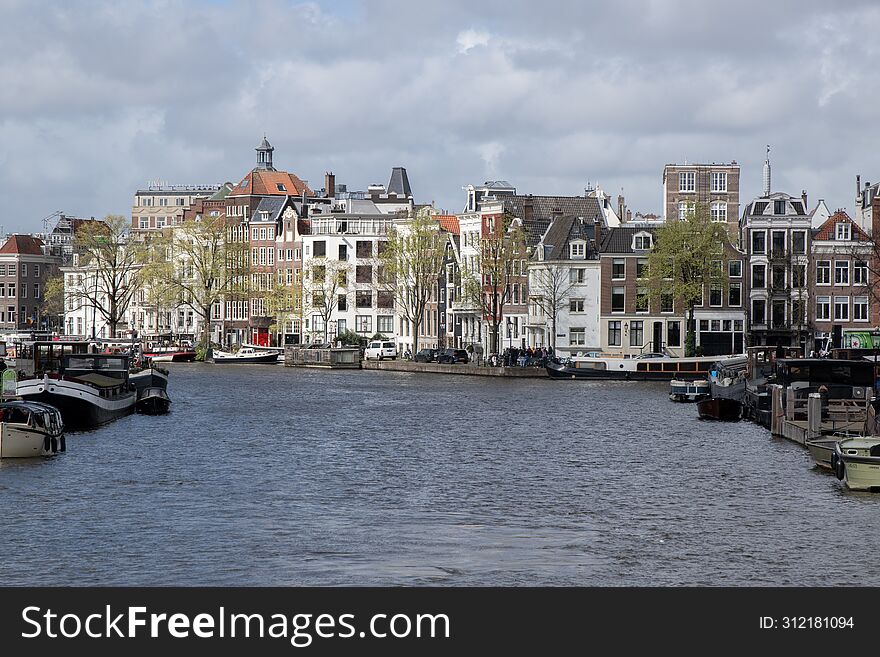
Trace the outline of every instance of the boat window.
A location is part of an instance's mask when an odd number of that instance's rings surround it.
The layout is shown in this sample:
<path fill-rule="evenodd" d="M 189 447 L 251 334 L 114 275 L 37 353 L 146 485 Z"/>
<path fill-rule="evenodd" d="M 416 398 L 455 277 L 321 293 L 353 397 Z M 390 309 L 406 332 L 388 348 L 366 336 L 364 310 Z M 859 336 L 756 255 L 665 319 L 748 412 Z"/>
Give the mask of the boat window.
<path fill-rule="evenodd" d="M 647 371 L 647 363 L 637 363 L 637 371 Z"/>
<path fill-rule="evenodd" d="M 677 364 L 673 362 L 666 362 L 668 363 L 663 363 L 663 371 L 668 372 L 673 372 L 677 371 Z"/>
<path fill-rule="evenodd" d="M 649 371 L 655 372 L 659 372 L 663 370 L 663 364 L 661 363 L 649 363 Z"/>
<path fill-rule="evenodd" d="M 690 372 L 697 371 L 696 362 L 685 362 L 683 363 L 679 363 L 679 371 L 684 371 Z"/>

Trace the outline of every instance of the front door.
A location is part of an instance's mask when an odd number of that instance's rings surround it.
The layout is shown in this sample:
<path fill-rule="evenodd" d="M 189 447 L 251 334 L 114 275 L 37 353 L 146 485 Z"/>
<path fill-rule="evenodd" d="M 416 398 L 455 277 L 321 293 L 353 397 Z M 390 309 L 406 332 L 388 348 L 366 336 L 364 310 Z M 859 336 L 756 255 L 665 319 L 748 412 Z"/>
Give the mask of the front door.
<path fill-rule="evenodd" d="M 652 351 L 662 353 L 663 351 L 663 325 L 662 321 L 655 321 L 653 325 L 653 340 Z"/>

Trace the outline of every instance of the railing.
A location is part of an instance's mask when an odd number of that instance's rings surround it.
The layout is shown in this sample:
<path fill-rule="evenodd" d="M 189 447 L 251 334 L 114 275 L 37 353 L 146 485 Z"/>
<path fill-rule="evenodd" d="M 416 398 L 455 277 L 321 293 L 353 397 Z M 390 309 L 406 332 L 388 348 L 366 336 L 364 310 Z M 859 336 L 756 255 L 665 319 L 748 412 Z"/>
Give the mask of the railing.
<path fill-rule="evenodd" d="M 336 217 L 320 218 L 314 215 L 311 221 L 311 235 L 349 234 L 358 235 L 386 235 L 391 227 L 393 222 L 387 219 L 345 219 Z"/>

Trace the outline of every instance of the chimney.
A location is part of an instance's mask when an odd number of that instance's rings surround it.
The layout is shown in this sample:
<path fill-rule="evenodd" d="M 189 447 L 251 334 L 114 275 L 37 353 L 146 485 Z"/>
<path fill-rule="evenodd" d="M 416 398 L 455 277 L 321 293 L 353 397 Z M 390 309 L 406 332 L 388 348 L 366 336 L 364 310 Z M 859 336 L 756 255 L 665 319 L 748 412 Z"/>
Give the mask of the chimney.
<path fill-rule="evenodd" d="M 804 190 L 802 190 L 802 198 L 804 210 L 805 214 L 808 211 L 807 206 L 807 192 Z"/>
<path fill-rule="evenodd" d="M 767 198 L 770 194 L 771 186 L 771 169 L 769 157 L 770 147 L 771 146 L 767 145 L 766 156 L 765 162 L 763 168 L 763 196 Z"/>
<path fill-rule="evenodd" d="M 626 211 L 626 220 L 627 222 L 631 222 L 632 220 L 632 211 L 628 209 Z"/>
<path fill-rule="evenodd" d="M 533 220 L 533 203 L 529 200 L 524 203 L 524 222 L 528 223 Z"/>
<path fill-rule="evenodd" d="M 600 246 L 602 235 L 602 222 L 598 217 L 594 219 L 594 234 L 595 250 L 598 254 Z"/>
<path fill-rule="evenodd" d="M 861 194 L 860 175 L 856 175 L 856 198 L 858 202 L 859 198 L 860 200 Z"/>
<path fill-rule="evenodd" d="M 618 208 L 617 212 L 618 218 L 622 221 L 624 220 L 625 210 L 625 200 L 623 195 L 619 194 L 617 198 L 617 202 Z"/>
<path fill-rule="evenodd" d="M 335 198 L 335 175 L 331 172 L 325 172 L 325 196 L 328 198 Z"/>

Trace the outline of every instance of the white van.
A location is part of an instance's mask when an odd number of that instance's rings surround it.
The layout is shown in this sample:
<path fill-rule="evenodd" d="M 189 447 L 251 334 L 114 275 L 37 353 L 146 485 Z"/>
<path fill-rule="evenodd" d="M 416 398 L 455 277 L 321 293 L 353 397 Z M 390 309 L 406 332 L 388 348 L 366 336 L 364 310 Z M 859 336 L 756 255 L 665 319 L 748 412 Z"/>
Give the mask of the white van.
<path fill-rule="evenodd" d="M 375 359 L 382 360 L 385 358 L 396 359 L 398 354 L 396 344 L 390 341 L 371 341 L 365 350 L 364 357 L 365 360 Z"/>

